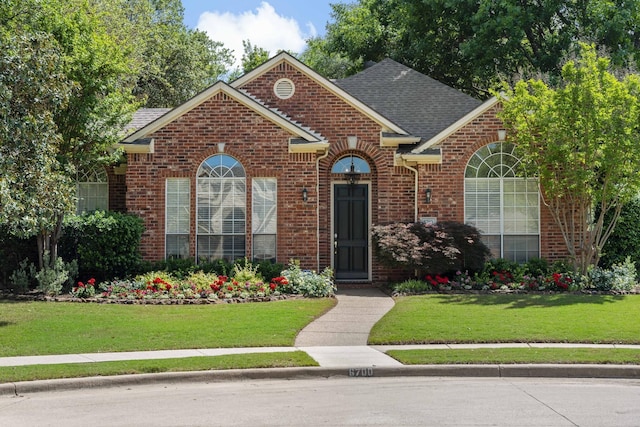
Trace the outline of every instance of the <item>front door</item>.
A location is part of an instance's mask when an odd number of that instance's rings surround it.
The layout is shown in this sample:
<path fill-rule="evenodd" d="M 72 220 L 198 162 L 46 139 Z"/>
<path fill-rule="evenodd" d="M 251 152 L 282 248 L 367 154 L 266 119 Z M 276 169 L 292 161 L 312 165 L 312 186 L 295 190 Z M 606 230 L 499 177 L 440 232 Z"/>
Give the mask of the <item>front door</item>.
<path fill-rule="evenodd" d="M 365 184 L 336 184 L 334 190 L 334 268 L 336 280 L 367 280 L 369 273 L 369 207 L 368 192 L 369 186 Z"/>

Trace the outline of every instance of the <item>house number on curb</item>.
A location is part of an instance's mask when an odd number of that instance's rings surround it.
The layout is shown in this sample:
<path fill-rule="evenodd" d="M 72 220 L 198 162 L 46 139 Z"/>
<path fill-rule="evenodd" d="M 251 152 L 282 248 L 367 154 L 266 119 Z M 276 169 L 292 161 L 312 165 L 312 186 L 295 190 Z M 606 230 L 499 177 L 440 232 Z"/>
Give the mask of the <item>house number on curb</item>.
<path fill-rule="evenodd" d="M 350 368 L 349 371 L 349 377 L 373 377 L 374 375 L 374 371 L 373 367 L 370 367 L 366 368 Z"/>

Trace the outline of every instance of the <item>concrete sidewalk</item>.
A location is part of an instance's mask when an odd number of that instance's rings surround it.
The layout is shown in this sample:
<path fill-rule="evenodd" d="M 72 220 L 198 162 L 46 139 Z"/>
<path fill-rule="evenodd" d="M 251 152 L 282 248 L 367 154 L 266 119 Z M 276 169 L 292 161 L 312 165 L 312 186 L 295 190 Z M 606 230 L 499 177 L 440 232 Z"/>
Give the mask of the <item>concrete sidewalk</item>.
<path fill-rule="evenodd" d="M 348 346 L 279 347 L 225 348 L 169 350 L 125 352 L 95 353 L 32 356 L 0 357 L 0 367 L 53 364 L 76 363 L 89 363 L 131 360 L 146 360 L 193 357 L 218 356 L 234 354 L 265 353 L 304 351 L 317 361 L 320 366 L 325 368 L 374 367 L 387 367 L 402 366 L 400 363 L 385 354 L 388 350 L 404 350 L 425 349 L 429 350 L 499 348 L 591 348 L 614 349 L 632 349 L 640 351 L 640 345 L 598 344 L 528 343 L 501 343 L 497 344 L 440 344 L 406 345 Z"/>

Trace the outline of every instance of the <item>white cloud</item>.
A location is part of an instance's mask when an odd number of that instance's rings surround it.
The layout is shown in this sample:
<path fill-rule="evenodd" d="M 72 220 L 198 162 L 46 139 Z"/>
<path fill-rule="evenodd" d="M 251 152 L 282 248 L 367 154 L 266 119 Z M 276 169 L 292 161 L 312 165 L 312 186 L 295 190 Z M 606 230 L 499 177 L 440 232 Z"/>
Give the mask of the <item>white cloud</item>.
<path fill-rule="evenodd" d="M 280 16 L 268 2 L 263 2 L 255 11 L 248 11 L 238 14 L 217 11 L 205 12 L 200 16 L 197 28 L 207 33 L 212 40 L 222 42 L 226 48 L 232 49 L 236 58 L 235 66 L 239 67 L 243 51 L 242 40 L 249 40 L 255 46 L 269 50 L 271 57 L 281 50 L 287 50 L 299 53 L 303 51 L 306 44 L 305 40 L 316 35 L 316 30 L 312 23 L 307 23 L 308 34 L 303 33 L 296 19 Z"/>

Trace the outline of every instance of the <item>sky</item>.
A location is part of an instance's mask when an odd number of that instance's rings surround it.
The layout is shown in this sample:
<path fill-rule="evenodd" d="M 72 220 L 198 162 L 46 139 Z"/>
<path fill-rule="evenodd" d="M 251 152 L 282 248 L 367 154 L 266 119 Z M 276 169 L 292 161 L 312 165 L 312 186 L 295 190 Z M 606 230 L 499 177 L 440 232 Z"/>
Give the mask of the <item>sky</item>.
<path fill-rule="evenodd" d="M 207 33 L 212 40 L 222 42 L 226 48 L 232 49 L 236 57 L 235 65 L 239 66 L 243 50 L 242 41 L 249 39 L 253 45 L 268 50 L 272 56 L 282 49 L 298 53 L 304 51 L 306 44 L 305 40 L 311 37 L 324 35 L 326 23 L 330 20 L 331 7 L 329 3 L 349 3 L 344 0 L 189 0 L 181 0 L 185 10 L 184 21 L 189 28 L 196 28 Z"/>

